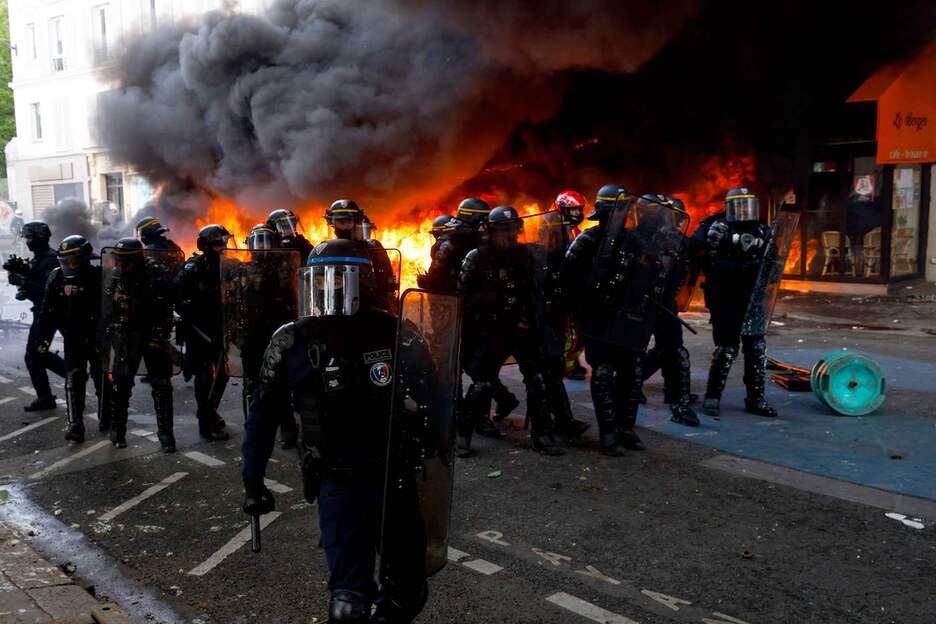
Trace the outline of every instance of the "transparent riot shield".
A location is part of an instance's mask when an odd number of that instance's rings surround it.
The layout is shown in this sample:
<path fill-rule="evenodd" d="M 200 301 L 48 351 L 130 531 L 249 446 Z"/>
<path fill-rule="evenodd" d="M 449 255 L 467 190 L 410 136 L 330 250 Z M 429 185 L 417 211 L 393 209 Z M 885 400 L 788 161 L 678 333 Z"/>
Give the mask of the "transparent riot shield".
<path fill-rule="evenodd" d="M 102 289 L 100 324 L 100 338 L 103 357 L 102 368 L 105 373 L 120 375 L 147 375 L 146 365 L 165 367 L 172 376 L 180 372 L 181 357 L 174 345 L 172 335 L 174 331 L 173 314 L 176 299 L 175 280 L 184 263 L 184 254 L 177 250 L 144 250 L 136 254 L 106 246 L 101 252 Z"/>
<path fill-rule="evenodd" d="M 395 297 L 398 298 L 402 281 L 402 254 L 400 250 L 396 248 L 385 248 L 390 261 L 391 268 L 393 276 L 393 282 L 395 285 Z"/>
<path fill-rule="evenodd" d="M 459 355 L 461 328 L 461 300 L 458 296 L 413 289 L 404 292 L 400 302 L 399 324 L 394 365 L 393 409 L 389 437 L 386 490 L 385 489 L 380 571 L 382 579 L 429 577 L 446 565 L 452 494 L 456 412 L 460 374 Z"/>
<path fill-rule="evenodd" d="M 799 213 L 790 211 L 781 211 L 773 222 L 760 269 L 754 287 L 742 327 L 742 335 L 764 335 L 768 330 L 778 295 L 786 261 L 793 241 L 796 237 Z"/>
<path fill-rule="evenodd" d="M 229 377 L 253 377 L 258 374 L 263 354 L 273 334 L 280 326 L 297 318 L 297 273 L 301 264 L 300 252 L 288 249 L 264 250 L 224 249 L 220 259 L 220 274 L 223 335 L 223 357 Z"/>

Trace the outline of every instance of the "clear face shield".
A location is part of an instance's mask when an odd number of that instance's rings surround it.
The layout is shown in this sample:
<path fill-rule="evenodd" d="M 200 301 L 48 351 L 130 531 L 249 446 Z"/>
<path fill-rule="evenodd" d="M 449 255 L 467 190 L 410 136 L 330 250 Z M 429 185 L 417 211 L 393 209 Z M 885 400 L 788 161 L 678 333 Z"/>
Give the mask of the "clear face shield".
<path fill-rule="evenodd" d="M 337 238 L 350 239 L 355 238 L 356 223 L 354 218 L 350 216 L 341 216 L 339 217 L 332 217 L 331 224 Z"/>
<path fill-rule="evenodd" d="M 211 248 L 216 252 L 220 253 L 224 249 L 226 248 L 230 239 L 231 238 L 229 234 L 224 234 L 212 240 L 210 243 Z"/>
<path fill-rule="evenodd" d="M 754 221 L 759 220 L 759 201 L 757 197 L 752 195 L 735 196 L 726 201 L 726 219 L 729 221 Z"/>
<path fill-rule="evenodd" d="M 249 233 L 246 241 L 248 250 L 273 250 L 279 248 L 279 243 L 277 235 L 271 231 L 259 230 Z"/>
<path fill-rule="evenodd" d="M 291 238 L 301 233 L 301 227 L 299 219 L 294 215 L 285 215 L 275 219 L 274 224 L 278 233 L 284 238 Z"/>
<path fill-rule="evenodd" d="M 72 278 L 78 275 L 83 264 L 83 258 L 81 254 L 75 254 L 70 256 L 58 257 L 58 261 L 63 273 L 66 278 Z"/>
<path fill-rule="evenodd" d="M 488 226 L 488 237 L 493 247 L 497 249 L 509 249 L 518 245 L 519 234 L 522 228 L 522 223 L 509 224 L 492 227 Z"/>
<path fill-rule="evenodd" d="M 321 258 L 326 261 L 305 267 L 300 271 L 299 282 L 299 317 L 348 316 L 356 314 L 360 308 L 360 286 L 361 270 L 365 270 L 370 265 L 366 259 L 346 258 L 354 262 L 336 262 L 331 258 Z"/>

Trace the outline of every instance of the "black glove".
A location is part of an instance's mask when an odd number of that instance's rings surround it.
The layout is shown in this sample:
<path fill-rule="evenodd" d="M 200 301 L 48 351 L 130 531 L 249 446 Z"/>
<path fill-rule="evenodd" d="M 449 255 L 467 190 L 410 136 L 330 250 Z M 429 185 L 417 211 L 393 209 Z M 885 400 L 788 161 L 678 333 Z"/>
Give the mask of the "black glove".
<path fill-rule="evenodd" d="M 254 478 L 244 477 L 243 481 L 245 493 L 245 498 L 241 509 L 247 514 L 253 516 L 263 515 L 271 512 L 275 510 L 275 500 L 272 493 L 263 483 L 262 478 Z"/>

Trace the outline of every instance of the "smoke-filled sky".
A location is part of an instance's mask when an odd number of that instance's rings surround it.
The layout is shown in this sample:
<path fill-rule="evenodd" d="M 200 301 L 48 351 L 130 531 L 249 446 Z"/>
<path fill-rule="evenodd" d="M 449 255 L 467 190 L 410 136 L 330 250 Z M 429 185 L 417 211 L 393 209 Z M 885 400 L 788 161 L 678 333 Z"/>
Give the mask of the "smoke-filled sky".
<path fill-rule="evenodd" d="M 193 24 L 159 31 L 133 43 L 119 63 L 115 76 L 121 86 L 99 106 L 99 137 L 114 153 L 174 192 L 197 187 L 264 208 L 352 196 L 372 208 L 431 197 L 477 172 L 519 122 L 548 118 L 560 104 L 565 88 L 557 72 L 577 67 L 597 67 L 611 71 L 631 71 L 653 56 L 696 10 L 694 0 L 677 0 L 634 8 L 613 0 L 499 2 L 470 0 L 440 3 L 423 0 L 279 0 L 265 17 L 216 12 Z"/>
<path fill-rule="evenodd" d="M 877 66 L 909 53 L 933 36 L 934 2 L 896 0 L 870 14 L 850 2 L 801 0 L 754 5 L 748 1 L 677 0 L 643 3 L 608 0 L 452 0 L 279 0 L 266 17 L 217 12 L 190 24 L 161 30 L 132 43 L 116 68 L 118 87 L 100 107 L 99 130 L 103 143 L 164 189 L 158 214 L 172 223 L 175 211 L 203 214 L 205 192 L 223 195 L 260 214 L 273 207 L 324 203 L 350 195 L 374 213 L 440 201 L 447 207 L 464 194 L 501 189 L 519 196 L 545 198 L 565 186 L 579 187 L 588 195 L 613 177 L 639 191 L 667 192 L 682 188 L 712 166 L 711 157 L 721 152 L 749 154 L 760 178 L 783 187 L 791 178 L 794 161 L 817 125 L 827 125 L 850 92 Z"/>

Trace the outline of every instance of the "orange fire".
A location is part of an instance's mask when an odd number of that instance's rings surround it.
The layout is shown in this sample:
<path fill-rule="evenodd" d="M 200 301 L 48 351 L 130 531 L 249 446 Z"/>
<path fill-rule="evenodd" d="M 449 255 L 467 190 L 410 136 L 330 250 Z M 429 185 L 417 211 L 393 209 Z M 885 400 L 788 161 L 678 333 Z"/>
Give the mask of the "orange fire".
<path fill-rule="evenodd" d="M 742 155 L 728 158 L 720 156 L 712 156 L 700 168 L 699 173 L 689 187 L 673 194 L 683 201 L 692 219 L 691 229 L 707 216 L 723 210 L 725 193 L 730 189 L 755 184 L 755 161 L 752 155 Z"/>

